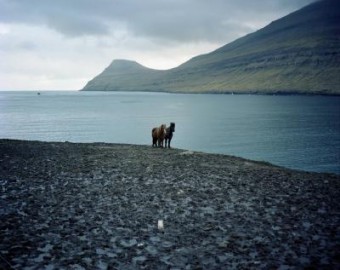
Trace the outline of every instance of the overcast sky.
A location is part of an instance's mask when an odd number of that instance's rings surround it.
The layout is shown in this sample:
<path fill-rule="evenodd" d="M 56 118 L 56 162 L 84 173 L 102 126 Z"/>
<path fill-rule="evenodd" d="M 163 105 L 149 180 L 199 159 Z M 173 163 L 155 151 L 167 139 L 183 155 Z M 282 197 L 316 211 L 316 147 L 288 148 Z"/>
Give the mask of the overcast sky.
<path fill-rule="evenodd" d="M 79 90 L 91 79 L 100 73 L 115 59 L 125 59 L 134 60 L 148 67 L 158 69 L 168 69 L 179 65 L 194 56 L 214 50 L 248 33 L 258 30 L 271 22 L 296 10 L 315 0 L 151 0 L 0 0 L 0 90 Z"/>

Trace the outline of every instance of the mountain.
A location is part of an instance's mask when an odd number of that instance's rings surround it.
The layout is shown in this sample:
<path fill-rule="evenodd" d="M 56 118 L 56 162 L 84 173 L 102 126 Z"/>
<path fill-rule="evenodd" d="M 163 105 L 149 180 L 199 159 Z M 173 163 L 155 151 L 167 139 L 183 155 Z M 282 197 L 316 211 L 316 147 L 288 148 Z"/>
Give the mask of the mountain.
<path fill-rule="evenodd" d="M 156 91 L 201 93 L 199 92 L 272 93 L 331 94 L 340 94 L 340 1 L 334 0 L 323 0 L 311 4 L 280 19 L 257 31 L 236 40 L 210 53 L 198 56 L 175 68 L 168 70 L 156 70 L 147 68 L 133 61 L 121 60 L 115 60 L 103 72 L 87 83 L 83 90 L 102 91 Z"/>
<path fill-rule="evenodd" d="M 158 81 L 164 71 L 155 70 L 147 68 L 141 65 L 134 61 L 122 60 L 114 60 L 102 73 L 97 76 L 86 85 L 83 90 L 100 91 L 150 91 L 150 85 L 154 81 Z"/>

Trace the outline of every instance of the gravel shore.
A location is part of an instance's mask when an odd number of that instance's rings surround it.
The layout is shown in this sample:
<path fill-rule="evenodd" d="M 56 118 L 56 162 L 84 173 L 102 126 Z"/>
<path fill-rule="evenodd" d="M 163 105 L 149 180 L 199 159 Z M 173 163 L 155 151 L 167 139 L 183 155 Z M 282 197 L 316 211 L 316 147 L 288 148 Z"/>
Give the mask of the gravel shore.
<path fill-rule="evenodd" d="M 269 164 L 223 155 L 208 154 L 175 149 L 160 149 L 147 146 L 93 143 L 89 144 L 67 143 L 51 143 L 31 141 L 0 140 L 0 269 L 281 269 L 340 269 L 340 175 L 301 172 L 278 167 Z"/>

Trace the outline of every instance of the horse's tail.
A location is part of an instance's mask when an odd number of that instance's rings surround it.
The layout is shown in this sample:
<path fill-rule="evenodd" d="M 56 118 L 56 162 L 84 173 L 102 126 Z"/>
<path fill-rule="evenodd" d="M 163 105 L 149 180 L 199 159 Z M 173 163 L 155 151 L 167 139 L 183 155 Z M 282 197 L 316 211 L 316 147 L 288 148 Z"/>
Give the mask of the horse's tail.
<path fill-rule="evenodd" d="M 152 133 L 152 137 L 154 137 L 154 135 L 157 130 L 157 128 L 153 128 L 152 131 L 151 135 Z"/>
<path fill-rule="evenodd" d="M 151 136 L 152 134 L 152 146 L 157 146 L 157 141 L 158 137 L 157 139 L 158 135 L 157 137 L 158 133 L 158 128 L 153 128 L 152 131 Z"/>

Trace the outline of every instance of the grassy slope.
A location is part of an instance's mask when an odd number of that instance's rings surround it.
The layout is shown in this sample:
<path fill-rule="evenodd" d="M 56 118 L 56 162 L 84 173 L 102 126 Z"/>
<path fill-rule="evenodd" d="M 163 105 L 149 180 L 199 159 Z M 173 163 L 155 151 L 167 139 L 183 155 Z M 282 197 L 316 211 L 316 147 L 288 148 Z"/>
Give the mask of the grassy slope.
<path fill-rule="evenodd" d="M 135 63 L 128 62 L 129 68 L 124 67 L 124 63 L 114 61 L 112 65 L 84 88 L 88 90 L 140 90 L 184 92 L 270 92 L 329 93 L 340 93 L 340 56 L 340 5 L 337 1 L 328 0 L 315 3 L 278 20 L 258 31 L 248 35 L 222 47 L 211 53 L 195 57 L 177 68 L 166 71 L 158 71 L 145 68 Z"/>

